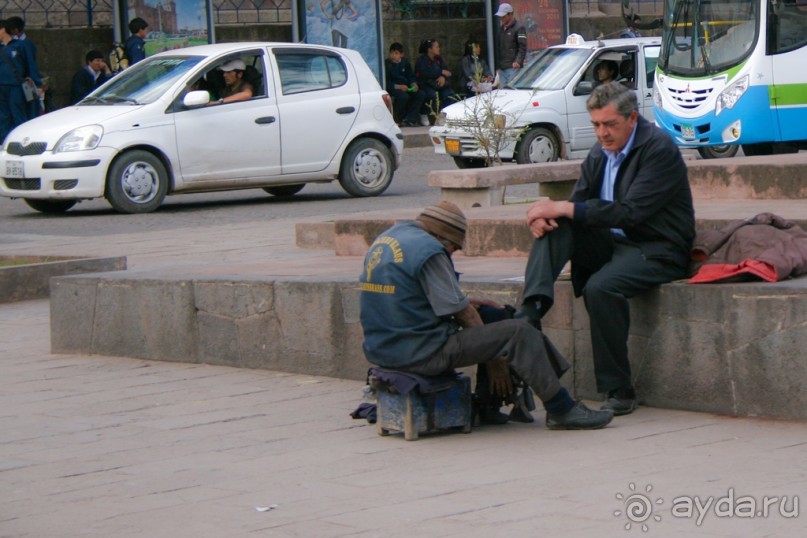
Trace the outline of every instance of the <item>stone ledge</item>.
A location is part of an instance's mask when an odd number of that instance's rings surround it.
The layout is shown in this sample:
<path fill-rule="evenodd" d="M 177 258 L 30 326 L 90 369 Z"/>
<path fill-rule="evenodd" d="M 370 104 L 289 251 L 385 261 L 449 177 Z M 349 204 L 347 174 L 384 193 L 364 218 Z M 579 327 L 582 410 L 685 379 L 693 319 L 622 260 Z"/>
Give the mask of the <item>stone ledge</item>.
<path fill-rule="evenodd" d="M 51 277 L 57 276 L 126 270 L 126 257 L 93 258 L 42 256 L 0 256 L 0 261 L 14 262 L 15 265 L 0 266 L 0 303 L 13 302 L 45 298 L 49 296 L 49 281 Z"/>
<path fill-rule="evenodd" d="M 807 198 L 807 184 L 801 179 L 807 176 L 807 154 L 789 154 L 760 157 L 736 157 L 728 159 L 701 159 L 685 158 L 693 197 L 697 199 L 734 199 L 741 200 L 802 199 Z M 502 204 L 501 190 L 506 186 L 536 183 L 540 185 L 539 193 L 552 199 L 566 199 L 579 175 L 581 160 L 537 164 L 511 165 L 489 168 L 433 171 L 429 173 L 428 185 L 441 188 L 441 198 L 455 203 L 463 208 L 496 206 Z"/>
<path fill-rule="evenodd" d="M 51 294 L 51 344 L 53 353 L 83 353 L 266 369 L 363 380 L 368 366 L 362 354 L 357 289 L 354 279 L 190 279 L 107 275 L 55 277 Z M 735 415 L 807 419 L 807 365 L 802 354 L 807 345 L 807 278 L 769 284 L 688 285 L 674 282 L 631 301 L 633 320 L 629 342 L 637 389 L 646 405 Z M 558 282 L 556 306 L 544 320 L 546 332 L 574 366 L 562 381 L 579 397 L 597 398 L 590 358 L 590 343 L 586 313 L 582 301 L 573 299 L 569 282 Z M 517 305 L 521 283 L 489 279 L 471 279 L 462 284 L 470 294 Z"/>

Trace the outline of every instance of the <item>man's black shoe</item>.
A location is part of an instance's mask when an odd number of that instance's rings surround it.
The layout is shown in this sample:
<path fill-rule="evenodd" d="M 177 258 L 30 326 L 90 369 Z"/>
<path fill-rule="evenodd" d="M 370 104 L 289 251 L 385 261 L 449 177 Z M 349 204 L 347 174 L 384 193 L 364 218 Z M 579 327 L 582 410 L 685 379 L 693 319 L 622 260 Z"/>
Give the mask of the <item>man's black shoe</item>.
<path fill-rule="evenodd" d="M 475 406 L 474 411 L 478 419 L 479 425 L 501 425 L 506 423 L 511 419 L 508 415 L 501 412 L 498 407 L 490 406 Z"/>
<path fill-rule="evenodd" d="M 590 410 L 583 402 L 578 401 L 570 411 L 562 415 L 552 415 L 547 412 L 546 419 L 546 425 L 549 430 L 584 430 L 599 429 L 605 427 L 613 418 L 613 413 L 609 410 Z"/>
<path fill-rule="evenodd" d="M 619 398 L 615 396 L 609 396 L 600 408 L 602 410 L 609 410 L 613 412 L 614 416 L 621 416 L 631 414 L 638 406 L 638 400 L 635 398 Z"/>

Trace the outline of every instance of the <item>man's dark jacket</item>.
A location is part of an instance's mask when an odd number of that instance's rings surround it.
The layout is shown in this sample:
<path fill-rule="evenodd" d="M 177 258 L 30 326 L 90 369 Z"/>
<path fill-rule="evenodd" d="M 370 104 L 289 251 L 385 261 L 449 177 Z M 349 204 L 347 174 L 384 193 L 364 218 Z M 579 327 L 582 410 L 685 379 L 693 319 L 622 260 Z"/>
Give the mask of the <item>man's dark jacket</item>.
<path fill-rule="evenodd" d="M 90 71 L 85 67 L 74 74 L 71 84 L 70 104 L 74 104 L 78 102 L 104 83 L 111 78 L 106 76 L 102 71 L 97 78 L 94 78 Z"/>
<path fill-rule="evenodd" d="M 622 229 L 629 240 L 636 242 L 647 259 L 666 259 L 686 268 L 690 250 L 695 234 L 694 210 L 686 166 L 678 149 L 671 137 L 640 116 L 632 148 L 619 168 L 614 189 L 614 202 L 601 200 L 601 188 L 606 157 L 599 143 L 594 146 L 582 164 L 582 175 L 575 185 L 570 200 L 575 203 L 574 218 L 576 223 L 594 227 Z"/>

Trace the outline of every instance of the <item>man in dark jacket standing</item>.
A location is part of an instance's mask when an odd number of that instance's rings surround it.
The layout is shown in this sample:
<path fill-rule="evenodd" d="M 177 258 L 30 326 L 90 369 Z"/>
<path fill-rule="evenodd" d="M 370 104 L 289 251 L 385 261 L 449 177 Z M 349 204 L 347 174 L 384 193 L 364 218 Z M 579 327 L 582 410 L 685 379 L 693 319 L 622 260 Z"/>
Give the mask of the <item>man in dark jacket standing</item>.
<path fill-rule="evenodd" d="M 516 20 L 513 8 L 509 3 L 501 3 L 495 15 L 500 18 L 501 26 L 498 38 L 498 57 L 497 68 L 499 79 L 499 87 L 505 87 L 523 66 L 526 54 L 527 42 L 526 31 L 523 25 Z"/>
<path fill-rule="evenodd" d="M 590 319 L 592 348 L 598 391 L 607 395 L 602 409 L 612 409 L 617 416 L 632 413 L 637 404 L 628 356 L 627 342 L 630 320 L 628 299 L 660 284 L 687 276 L 689 252 L 695 234 L 693 203 L 685 165 L 677 146 L 669 136 L 639 115 L 635 93 L 618 83 L 608 83 L 596 88 L 588 100 L 587 105 L 598 141 L 582 164 L 582 172 L 569 201 L 542 200 L 531 205 L 527 213 L 528 224 L 536 239 L 528 260 L 525 278 L 524 303 L 518 314 L 540 328 L 540 319 L 553 305 L 555 280 L 568 260 L 572 262 L 572 283 L 576 297 L 583 296 Z"/>
<path fill-rule="evenodd" d="M 112 77 L 112 73 L 104 60 L 103 54 L 97 50 L 93 50 L 88 52 L 85 56 L 86 66 L 74 74 L 71 84 L 70 104 L 75 104 L 81 100 Z"/>

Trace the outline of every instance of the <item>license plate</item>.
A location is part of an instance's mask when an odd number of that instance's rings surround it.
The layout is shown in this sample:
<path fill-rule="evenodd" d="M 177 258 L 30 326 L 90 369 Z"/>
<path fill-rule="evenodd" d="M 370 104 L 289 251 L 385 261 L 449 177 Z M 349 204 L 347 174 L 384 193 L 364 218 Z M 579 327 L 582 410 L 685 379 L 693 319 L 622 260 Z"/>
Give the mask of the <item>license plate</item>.
<path fill-rule="evenodd" d="M 460 141 L 457 139 L 446 139 L 445 142 L 446 153 L 454 155 L 459 155 L 461 152 L 460 145 Z"/>
<path fill-rule="evenodd" d="M 683 138 L 687 140 L 693 140 L 696 138 L 694 125 L 690 124 L 681 124 L 681 130 Z"/>
<path fill-rule="evenodd" d="M 24 178 L 24 163 L 21 161 L 12 160 L 6 161 L 5 178 Z"/>

